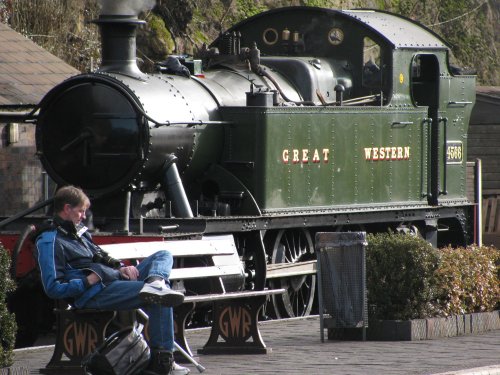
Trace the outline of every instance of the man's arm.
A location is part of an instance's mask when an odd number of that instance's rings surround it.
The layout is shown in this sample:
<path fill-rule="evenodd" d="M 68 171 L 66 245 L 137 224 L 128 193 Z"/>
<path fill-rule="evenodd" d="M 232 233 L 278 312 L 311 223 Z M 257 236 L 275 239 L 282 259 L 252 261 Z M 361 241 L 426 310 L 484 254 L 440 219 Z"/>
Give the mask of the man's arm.
<path fill-rule="evenodd" d="M 50 298 L 61 299 L 75 297 L 84 292 L 91 285 L 91 281 L 87 278 L 70 280 L 69 282 L 64 281 L 64 271 L 65 261 L 61 250 L 57 245 L 55 241 L 57 233 L 53 232 L 44 232 L 39 238 L 36 243 L 38 254 L 38 263 L 40 268 L 42 281 L 46 293 Z M 93 273 L 97 278 L 99 277 Z"/>

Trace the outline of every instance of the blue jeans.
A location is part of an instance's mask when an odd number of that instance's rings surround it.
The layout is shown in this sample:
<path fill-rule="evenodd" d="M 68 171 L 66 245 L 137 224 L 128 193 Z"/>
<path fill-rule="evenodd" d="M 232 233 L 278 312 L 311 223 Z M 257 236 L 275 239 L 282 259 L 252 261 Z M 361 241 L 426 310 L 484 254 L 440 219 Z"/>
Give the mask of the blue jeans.
<path fill-rule="evenodd" d="M 137 267 L 139 271 L 139 276 L 138 281 L 121 280 L 115 281 L 108 285 L 100 292 L 92 298 L 85 304 L 85 308 L 109 310 L 131 310 L 139 308 L 143 309 L 149 317 L 149 344 L 151 348 L 173 351 L 174 347 L 174 338 L 173 311 L 171 307 L 167 307 L 160 305 L 149 305 L 144 303 L 139 297 L 139 293 L 144 285 L 144 280 L 152 276 L 158 276 L 164 278 L 167 283 L 173 264 L 173 259 L 171 254 L 167 251 L 158 251 L 140 262 Z"/>

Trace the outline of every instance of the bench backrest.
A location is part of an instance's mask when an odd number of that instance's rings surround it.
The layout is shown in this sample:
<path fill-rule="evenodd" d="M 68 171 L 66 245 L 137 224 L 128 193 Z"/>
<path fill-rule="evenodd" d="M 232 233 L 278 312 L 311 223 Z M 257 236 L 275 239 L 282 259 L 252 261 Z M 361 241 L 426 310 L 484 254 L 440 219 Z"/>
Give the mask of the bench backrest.
<path fill-rule="evenodd" d="M 122 260 L 129 260 L 142 259 L 160 250 L 167 250 L 174 256 L 174 267 L 170 276 L 170 281 L 180 281 L 192 279 L 209 278 L 219 278 L 230 277 L 234 283 L 234 279 L 241 279 L 241 284 L 243 284 L 244 278 L 244 272 L 243 265 L 239 258 L 233 236 L 229 235 L 222 236 L 206 236 L 199 240 L 153 241 L 155 242 L 136 242 L 117 244 L 100 245 L 112 257 Z M 192 266 L 192 262 L 186 260 L 194 258 L 203 259 L 204 266 Z"/>

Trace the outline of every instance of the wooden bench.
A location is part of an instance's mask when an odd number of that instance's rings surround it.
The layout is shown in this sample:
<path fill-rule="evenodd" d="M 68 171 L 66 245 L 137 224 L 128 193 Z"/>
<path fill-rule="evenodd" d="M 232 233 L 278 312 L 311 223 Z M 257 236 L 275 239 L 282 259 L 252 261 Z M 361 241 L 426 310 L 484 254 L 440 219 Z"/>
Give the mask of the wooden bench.
<path fill-rule="evenodd" d="M 175 318 L 178 329 L 176 333 L 176 342 L 187 352 L 192 355 L 185 336 L 185 320 L 196 307 L 197 303 L 208 302 L 213 303 L 213 316 L 210 336 L 205 346 L 197 351 L 201 354 L 267 354 L 271 349 L 266 347 L 258 328 L 258 318 L 260 310 L 267 300 L 268 296 L 276 294 L 283 294 L 286 289 L 269 289 L 258 291 L 247 291 L 191 296 L 186 297 L 184 302 L 175 312 Z"/>
<path fill-rule="evenodd" d="M 170 277 L 171 282 L 177 289 L 182 289 L 186 280 L 209 279 L 220 289 L 215 293 L 186 296 L 184 303 L 174 309 L 175 339 L 178 345 L 192 356 L 186 337 L 186 320 L 200 303 L 211 303 L 213 311 L 213 316 L 210 336 L 206 345 L 197 351 L 204 354 L 227 353 L 252 354 L 267 353 L 271 350 L 264 343 L 258 329 L 258 314 L 270 295 L 284 293 L 284 289 L 270 290 L 226 292 L 221 277 L 231 277 L 244 278 L 244 271 L 233 241 L 232 236 L 219 236 L 208 239 L 167 242 L 141 242 L 107 245 L 100 246 L 113 257 L 122 260 L 140 260 L 160 250 L 169 250 L 174 258 L 174 265 Z M 56 309 L 56 340 L 53 355 L 46 367 L 39 371 L 45 374 L 84 374 L 81 364 L 81 360 L 105 340 L 107 330 L 110 324 L 129 325 L 137 318 L 133 312 L 78 309 L 69 309 L 61 303 Z M 183 266 L 187 259 L 201 257 L 210 261 L 208 265 L 191 267 Z M 176 360 L 182 362 L 182 357 L 176 355 Z"/>
<path fill-rule="evenodd" d="M 488 245 L 500 246 L 500 205 L 499 203 L 500 199 L 500 195 L 497 195 L 486 198 L 484 198 L 482 202 L 483 226 L 483 244 Z"/>

